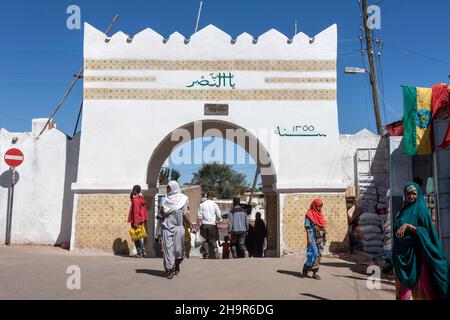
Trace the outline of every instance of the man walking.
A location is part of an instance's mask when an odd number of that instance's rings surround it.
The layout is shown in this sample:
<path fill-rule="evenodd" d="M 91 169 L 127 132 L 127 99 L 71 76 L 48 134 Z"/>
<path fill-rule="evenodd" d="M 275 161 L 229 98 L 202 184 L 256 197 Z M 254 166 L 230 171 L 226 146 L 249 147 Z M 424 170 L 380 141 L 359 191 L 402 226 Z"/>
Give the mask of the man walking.
<path fill-rule="evenodd" d="M 229 223 L 228 231 L 230 235 L 231 240 L 232 254 L 233 258 L 249 257 L 245 245 L 245 238 L 248 232 L 249 228 L 248 218 L 247 213 L 240 205 L 240 198 L 233 198 L 233 208 L 228 215 Z"/>
<path fill-rule="evenodd" d="M 219 206 L 213 201 L 214 195 L 210 190 L 207 194 L 207 200 L 203 202 L 200 206 L 198 210 L 197 221 L 197 225 L 200 224 L 200 233 L 203 238 L 207 240 L 202 244 L 202 252 L 206 252 L 205 253 L 206 258 L 213 259 L 219 259 L 217 243 L 219 239 L 219 235 L 217 225 L 217 221 L 221 222 L 222 220 L 221 212 Z"/>

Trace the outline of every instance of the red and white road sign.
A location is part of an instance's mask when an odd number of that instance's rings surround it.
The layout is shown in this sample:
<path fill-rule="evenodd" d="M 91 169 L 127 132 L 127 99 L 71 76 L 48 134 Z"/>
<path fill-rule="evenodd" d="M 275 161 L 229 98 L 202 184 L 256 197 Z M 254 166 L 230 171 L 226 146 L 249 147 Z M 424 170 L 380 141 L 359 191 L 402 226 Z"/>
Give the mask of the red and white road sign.
<path fill-rule="evenodd" d="M 12 148 L 7 151 L 4 156 L 5 163 L 12 167 L 16 167 L 22 164 L 24 157 L 23 153 L 18 149 L 14 148 Z"/>

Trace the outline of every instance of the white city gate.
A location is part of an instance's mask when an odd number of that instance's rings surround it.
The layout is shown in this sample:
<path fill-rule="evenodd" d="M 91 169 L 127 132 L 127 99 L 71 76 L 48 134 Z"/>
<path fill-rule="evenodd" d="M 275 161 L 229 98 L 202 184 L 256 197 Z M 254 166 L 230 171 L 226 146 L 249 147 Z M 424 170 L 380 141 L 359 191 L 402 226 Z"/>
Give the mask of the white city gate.
<path fill-rule="evenodd" d="M 84 106 L 77 182 L 72 187 L 75 193 L 72 248 L 97 248 L 114 251 L 131 245 L 126 233 L 130 188 L 136 184 L 142 185 L 150 202 L 155 197 L 159 169 L 177 143 L 204 136 L 220 136 L 234 141 L 244 147 L 260 165 L 264 191 L 268 198 L 267 206 L 270 255 L 280 255 L 284 249 L 303 249 L 303 216 L 311 199 L 319 196 L 325 199 L 326 212 L 336 225 L 334 234 L 336 246 L 346 235 L 340 231 L 341 216 L 345 206 L 344 191 L 338 160 L 334 158 L 337 153 L 339 140 L 336 98 L 336 73 L 337 29 L 335 24 L 311 39 L 301 32 L 290 39 L 273 29 L 255 39 L 247 32 L 234 39 L 211 24 L 187 39 L 178 33 L 173 33 L 167 40 L 151 29 L 146 29 L 132 38 L 119 31 L 111 38 L 85 23 L 84 55 Z M 100 224 L 105 226 L 100 235 L 92 230 Z"/>

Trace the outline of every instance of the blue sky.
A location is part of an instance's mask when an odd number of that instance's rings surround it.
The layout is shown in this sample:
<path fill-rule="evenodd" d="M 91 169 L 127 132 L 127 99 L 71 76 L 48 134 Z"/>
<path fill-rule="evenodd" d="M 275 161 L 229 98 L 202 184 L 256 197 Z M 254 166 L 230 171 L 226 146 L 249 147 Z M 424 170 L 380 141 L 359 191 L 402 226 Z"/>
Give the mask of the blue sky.
<path fill-rule="evenodd" d="M 0 2 L 0 92 L 0 127 L 13 131 L 31 131 L 31 118 L 49 117 L 73 79 L 71 75 L 78 71 L 82 64 L 82 30 L 70 30 L 66 29 L 67 7 L 72 4 L 80 5 L 82 21 L 88 22 L 101 30 L 105 28 L 115 14 L 121 15 L 112 33 L 120 31 L 133 35 L 149 26 L 167 38 L 175 30 L 189 38 L 194 30 L 199 1 L 195 0 L 172 0 L 158 1 L 142 0 L 112 1 L 16 0 Z M 361 56 L 359 39 L 361 22 L 358 0 L 324 0 L 320 1 L 304 0 L 270 0 L 205 0 L 200 28 L 212 23 L 234 37 L 246 31 L 256 37 L 273 27 L 290 37 L 294 32 L 294 21 L 298 20 L 298 30 L 313 36 L 335 22 L 338 26 L 338 99 L 339 125 L 341 133 L 353 133 L 365 128 L 376 131 L 367 77 L 363 75 L 346 75 L 343 71 L 345 66 L 364 67 Z M 402 114 L 402 99 L 400 86 L 404 84 L 428 87 L 440 82 L 449 82 L 450 66 L 450 44 L 448 40 L 450 0 L 369 0 L 369 4 L 380 4 L 382 17 L 382 28 L 374 33 L 384 42 L 381 58 L 380 84 L 383 89 L 382 120 L 387 123 L 400 119 Z M 79 82 L 55 119 L 59 129 L 71 135 L 74 128 L 82 94 L 82 88 Z"/>

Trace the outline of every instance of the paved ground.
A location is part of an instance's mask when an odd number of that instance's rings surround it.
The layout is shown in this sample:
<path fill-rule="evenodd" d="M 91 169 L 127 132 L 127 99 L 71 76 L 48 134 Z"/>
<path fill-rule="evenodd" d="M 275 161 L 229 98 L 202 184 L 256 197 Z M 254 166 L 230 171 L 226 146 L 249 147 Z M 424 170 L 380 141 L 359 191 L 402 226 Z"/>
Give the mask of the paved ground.
<path fill-rule="evenodd" d="M 300 277 L 300 270 L 305 257 L 259 258 L 228 260 L 206 260 L 195 258 L 185 260 L 181 266 L 181 273 L 172 280 L 164 278 L 161 259 L 139 259 L 112 255 L 104 253 L 82 252 L 69 252 L 59 248 L 27 246 L 14 246 L 10 247 L 0 246 L 0 299 L 171 299 L 185 299 L 189 300 L 202 299 L 260 299 L 264 300 L 293 299 L 356 299 L 391 300 L 395 297 L 391 279 L 383 279 L 380 290 L 368 290 L 367 284 L 366 266 L 332 257 L 324 258 L 321 270 L 322 281 Z M 68 290 L 66 284 L 69 275 L 65 272 L 70 265 L 78 265 L 81 271 L 81 290 Z"/>

